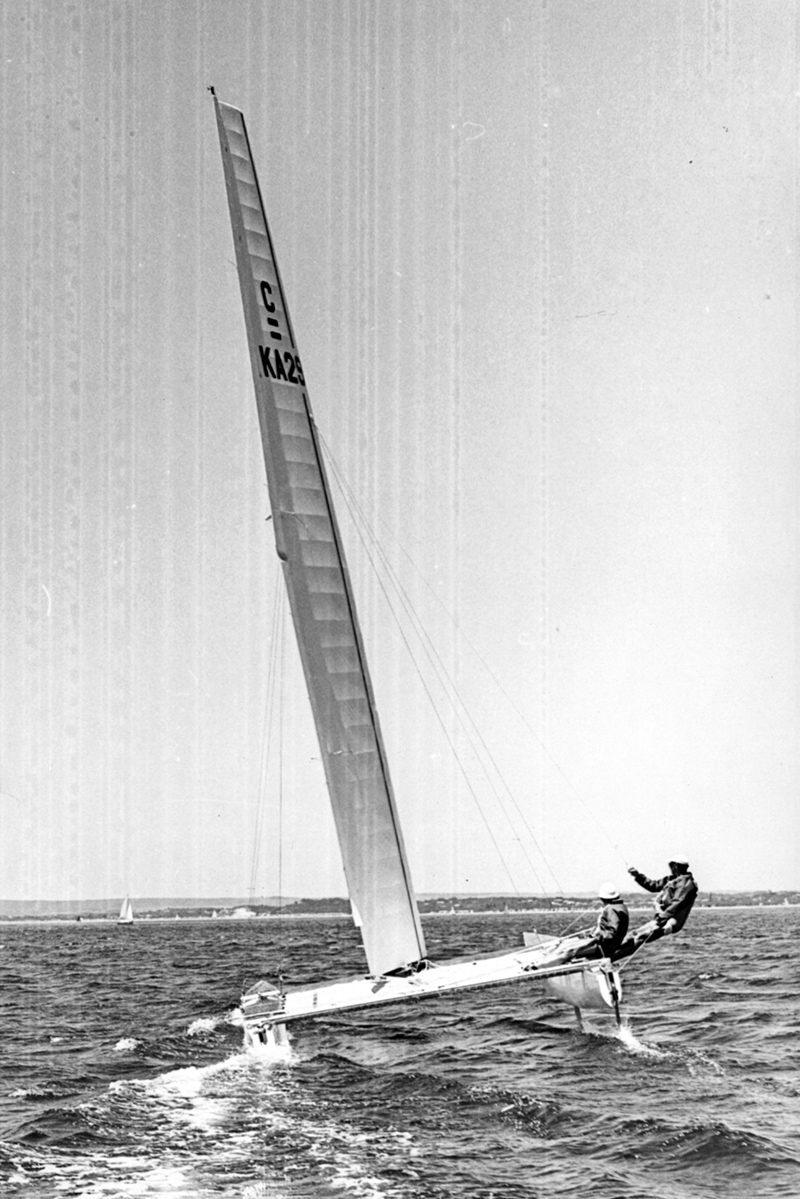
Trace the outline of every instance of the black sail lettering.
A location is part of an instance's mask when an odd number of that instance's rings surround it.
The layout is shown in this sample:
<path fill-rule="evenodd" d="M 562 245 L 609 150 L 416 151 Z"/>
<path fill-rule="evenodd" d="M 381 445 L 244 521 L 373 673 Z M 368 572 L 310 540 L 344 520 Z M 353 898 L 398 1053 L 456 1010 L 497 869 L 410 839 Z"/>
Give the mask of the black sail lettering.
<path fill-rule="evenodd" d="M 265 308 L 270 313 L 275 313 L 275 304 L 269 299 L 272 289 L 270 285 L 266 280 L 262 280 L 260 284 L 260 288 Z"/>
<path fill-rule="evenodd" d="M 261 360 L 262 368 L 265 377 L 276 378 L 275 372 L 272 365 L 270 354 L 270 347 L 266 347 L 259 345 L 259 352 Z"/>
<path fill-rule="evenodd" d="M 298 382 L 295 372 L 295 360 L 290 352 L 286 351 L 283 356 L 288 372 L 288 381 L 295 384 Z"/>
<path fill-rule="evenodd" d="M 276 352 L 275 357 L 275 378 L 286 381 L 286 375 L 281 358 L 280 353 Z"/>

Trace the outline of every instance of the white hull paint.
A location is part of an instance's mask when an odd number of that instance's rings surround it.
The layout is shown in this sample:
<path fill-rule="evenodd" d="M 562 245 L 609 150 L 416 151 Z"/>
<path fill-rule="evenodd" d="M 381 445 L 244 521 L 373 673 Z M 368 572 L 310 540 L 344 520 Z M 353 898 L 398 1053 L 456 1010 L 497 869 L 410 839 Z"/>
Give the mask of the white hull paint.
<path fill-rule="evenodd" d="M 335 981 L 310 988 L 281 992 L 268 982 L 259 982 L 242 996 L 241 1009 L 246 1030 L 252 1040 L 266 1044 L 273 1031 L 299 1020 L 321 1017 L 341 1012 L 433 998 L 451 992 L 479 989 L 514 983 L 544 981 L 548 993 L 577 1008 L 590 1008 L 612 1014 L 617 1010 L 621 988 L 620 979 L 607 960 L 552 965 L 547 962 L 564 954 L 564 941 L 555 941 L 543 946 L 525 948 L 505 954 L 467 959 L 430 966 L 404 976 L 366 977 Z"/>
<path fill-rule="evenodd" d="M 544 979 L 544 987 L 547 994 L 579 1010 L 591 1009 L 608 1013 L 609 1009 L 614 1010 L 621 995 L 621 985 L 618 974 L 612 968 L 604 969 L 589 969 L 583 968 L 552 975 Z"/>

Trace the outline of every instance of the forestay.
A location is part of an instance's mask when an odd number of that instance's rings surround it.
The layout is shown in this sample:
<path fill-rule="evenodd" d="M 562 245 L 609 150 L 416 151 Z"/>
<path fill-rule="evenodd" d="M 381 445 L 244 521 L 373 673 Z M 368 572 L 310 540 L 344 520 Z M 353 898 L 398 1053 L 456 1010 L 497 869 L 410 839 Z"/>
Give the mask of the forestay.
<path fill-rule="evenodd" d="M 281 560 L 334 815 L 351 901 L 358 915 L 370 971 L 378 975 L 425 957 L 425 949 L 347 570 L 302 369 L 270 235 L 242 112 L 214 98 L 264 453 L 277 552 Z"/>

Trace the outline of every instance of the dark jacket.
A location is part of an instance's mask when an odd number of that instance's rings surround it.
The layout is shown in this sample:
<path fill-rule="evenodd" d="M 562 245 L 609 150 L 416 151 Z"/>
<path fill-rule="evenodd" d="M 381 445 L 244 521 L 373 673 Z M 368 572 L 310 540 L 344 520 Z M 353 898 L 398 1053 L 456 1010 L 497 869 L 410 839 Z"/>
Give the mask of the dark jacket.
<path fill-rule="evenodd" d="M 677 876 L 666 876 L 657 880 L 649 879 L 636 869 L 631 871 L 638 885 L 651 892 L 660 892 L 657 901 L 664 919 L 674 918 L 676 922 L 676 932 L 682 928 L 688 917 L 698 893 L 698 886 L 689 870 Z"/>
<path fill-rule="evenodd" d="M 619 947 L 627 932 L 629 924 L 629 915 L 627 907 L 622 900 L 606 902 L 599 915 L 594 937 L 601 949 L 604 956 L 609 956 Z"/>

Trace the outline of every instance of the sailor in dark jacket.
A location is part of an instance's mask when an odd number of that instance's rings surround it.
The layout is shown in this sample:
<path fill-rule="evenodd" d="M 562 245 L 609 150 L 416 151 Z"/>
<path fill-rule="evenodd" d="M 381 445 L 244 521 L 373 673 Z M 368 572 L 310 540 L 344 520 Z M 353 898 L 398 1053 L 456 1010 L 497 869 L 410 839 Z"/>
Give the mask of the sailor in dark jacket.
<path fill-rule="evenodd" d="M 653 919 L 635 931 L 615 954 L 615 960 L 628 956 L 646 942 L 651 943 L 665 935 L 678 933 L 685 923 L 694 904 L 698 891 L 697 885 L 688 868 L 688 862 L 684 856 L 676 856 L 669 862 L 670 874 L 656 880 L 648 878 L 635 868 L 629 868 L 629 872 L 640 886 L 651 892 L 659 892 L 655 904 L 656 913 Z"/>
<path fill-rule="evenodd" d="M 597 894 L 603 904 L 595 929 L 587 943 L 579 948 L 572 956 L 573 960 L 583 958 L 611 958 L 623 941 L 628 930 L 629 920 L 628 910 L 620 895 L 619 891 L 610 884 L 604 884 Z"/>

